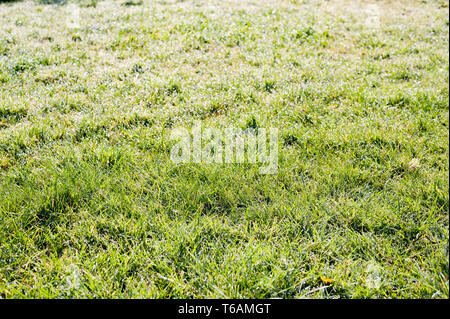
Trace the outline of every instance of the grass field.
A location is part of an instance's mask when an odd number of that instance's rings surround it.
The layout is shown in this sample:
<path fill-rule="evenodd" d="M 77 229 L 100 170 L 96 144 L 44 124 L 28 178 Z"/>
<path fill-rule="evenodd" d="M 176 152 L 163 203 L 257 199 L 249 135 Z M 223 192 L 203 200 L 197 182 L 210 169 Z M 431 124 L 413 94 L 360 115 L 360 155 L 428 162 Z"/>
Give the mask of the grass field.
<path fill-rule="evenodd" d="M 218 1 L 85 0 L 56 4 L 49 0 L 0 1 L 0 298 L 385 298 L 449 298 L 449 4 L 448 0 L 400 1 L 231 0 Z M 279 131 L 277 174 L 259 174 L 258 164 L 175 164 L 170 161 L 171 129 L 190 126 L 198 119 L 207 127 L 276 127 Z M 79 6 L 79 20 L 69 11 Z"/>

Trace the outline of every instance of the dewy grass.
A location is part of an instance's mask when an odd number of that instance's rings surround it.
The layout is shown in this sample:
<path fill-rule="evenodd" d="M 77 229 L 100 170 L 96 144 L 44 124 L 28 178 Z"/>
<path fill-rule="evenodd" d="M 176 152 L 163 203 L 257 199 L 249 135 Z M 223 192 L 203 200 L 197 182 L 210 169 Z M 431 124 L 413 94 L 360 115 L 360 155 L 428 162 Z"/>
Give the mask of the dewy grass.
<path fill-rule="evenodd" d="M 448 129 L 449 31 L 448 0 L 363 2 L 347 0 L 213 1 L 0 1 L 0 298 L 107 298 L 211 297 L 216 298 L 449 298 L 449 133 Z M 278 130 L 278 168 L 276 174 L 262 174 L 254 163 L 175 163 L 170 160 L 172 146 L 171 131 L 179 127 L 190 129 L 198 120 L 205 126 L 223 131 L 231 127 L 241 130 L 273 127 Z"/>

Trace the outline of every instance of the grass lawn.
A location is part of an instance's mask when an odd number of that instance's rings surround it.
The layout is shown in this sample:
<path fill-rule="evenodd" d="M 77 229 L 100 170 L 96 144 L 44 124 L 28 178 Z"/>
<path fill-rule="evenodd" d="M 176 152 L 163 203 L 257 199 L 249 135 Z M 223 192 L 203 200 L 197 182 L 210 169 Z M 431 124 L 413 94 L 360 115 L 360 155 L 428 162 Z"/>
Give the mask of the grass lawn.
<path fill-rule="evenodd" d="M 0 1 L 0 298 L 449 298 L 449 0 L 398 1 L 314 0 L 155 0 L 77 0 L 56 4 L 50 0 Z M 277 174 L 260 174 L 259 164 L 176 164 L 170 161 L 172 128 L 189 128 L 200 119 L 205 127 L 223 128 L 274 127 L 279 129 Z"/>

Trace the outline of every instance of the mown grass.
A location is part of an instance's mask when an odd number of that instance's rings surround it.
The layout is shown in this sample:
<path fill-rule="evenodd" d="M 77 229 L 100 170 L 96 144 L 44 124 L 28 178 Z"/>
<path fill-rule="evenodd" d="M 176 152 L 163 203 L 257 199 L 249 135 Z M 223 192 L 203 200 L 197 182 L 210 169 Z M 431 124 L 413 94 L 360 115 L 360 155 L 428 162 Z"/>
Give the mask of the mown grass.
<path fill-rule="evenodd" d="M 449 30 L 448 1 L 284 1 L 80 1 L 80 28 L 71 27 L 66 20 L 69 3 L 46 1 L 1 1 L 0 6 L 0 298 L 58 297 L 89 298 L 235 297 L 266 298 L 448 298 L 449 294 L 449 157 L 448 128 Z M 190 127 L 198 118 L 211 127 L 277 127 L 280 133 L 278 174 L 259 175 L 258 165 L 242 164 L 213 165 L 203 164 L 176 165 L 170 162 L 170 130 L 176 126 Z M 380 25 L 369 23 L 374 3 L 380 12 Z"/>

